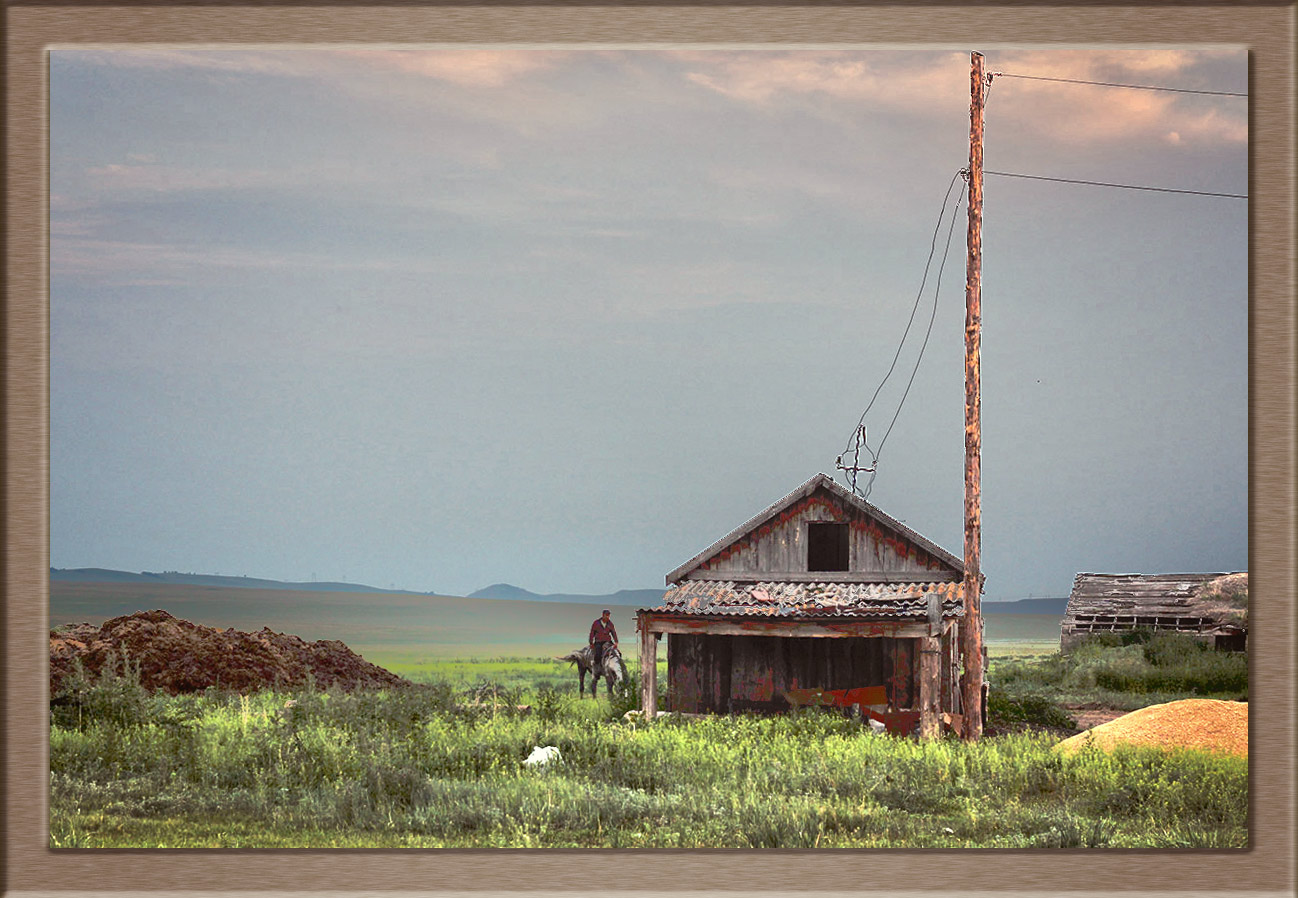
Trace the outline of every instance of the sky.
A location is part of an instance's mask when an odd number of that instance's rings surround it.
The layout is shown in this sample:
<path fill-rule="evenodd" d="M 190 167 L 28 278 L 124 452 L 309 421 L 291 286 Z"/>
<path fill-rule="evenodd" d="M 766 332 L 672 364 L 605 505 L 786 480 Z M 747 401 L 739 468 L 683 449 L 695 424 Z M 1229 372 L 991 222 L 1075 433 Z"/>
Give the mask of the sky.
<path fill-rule="evenodd" d="M 969 47 L 845 48 L 57 48 L 50 52 L 51 565 L 331 580 L 459 595 L 502 581 L 541 593 L 600 593 L 662 585 L 665 574 L 820 471 L 831 474 L 880 382 L 865 427 L 880 460 L 868 501 L 958 556 L 963 555 L 965 206 L 958 205 L 969 149 Z M 982 563 L 988 600 L 1067 595 L 1076 573 L 1222 571 L 1247 569 L 1247 201 L 986 175 L 983 206 Z M 990 172 L 1247 195 L 1247 98 L 1070 83 L 1077 80 L 1246 93 L 1247 50 L 1208 45 L 1168 49 L 987 49 L 986 170 Z"/>

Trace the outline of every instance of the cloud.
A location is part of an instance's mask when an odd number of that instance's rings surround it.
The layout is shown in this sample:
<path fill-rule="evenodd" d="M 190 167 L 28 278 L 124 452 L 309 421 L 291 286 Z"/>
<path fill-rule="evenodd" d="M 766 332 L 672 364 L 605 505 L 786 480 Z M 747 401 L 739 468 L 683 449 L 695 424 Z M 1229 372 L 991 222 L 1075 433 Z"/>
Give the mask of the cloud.
<path fill-rule="evenodd" d="M 84 63 L 126 68 L 168 70 L 189 69 L 217 73 L 323 79 L 346 86 L 357 74 L 396 73 L 449 82 L 468 87 L 498 88 L 543 69 L 551 68 L 571 54 L 566 51 L 538 49 L 475 49 L 463 48 L 395 49 L 365 49 L 293 47 L 265 50 L 150 49 L 72 51 L 55 49 L 56 56 L 66 56 Z"/>
<path fill-rule="evenodd" d="M 1248 142 L 1246 98 L 1216 97 L 1017 78 L 1013 75 L 1208 90 L 1225 90 L 1221 84 L 1206 81 L 1198 72 L 1205 62 L 1233 57 L 1243 59 L 1241 50 L 1083 51 L 1050 51 L 1009 52 L 987 66 L 992 73 L 1003 72 L 1003 77 L 994 77 L 988 103 L 988 117 L 1004 117 L 1024 130 L 1061 143 L 1090 144 L 1138 139 L 1184 145 Z"/>
<path fill-rule="evenodd" d="M 101 190 L 165 192 L 203 190 L 263 188 L 281 185 L 283 176 L 266 171 L 250 170 L 241 171 L 219 168 L 202 169 L 160 165 L 134 165 L 113 163 L 87 169 L 90 187 Z"/>
<path fill-rule="evenodd" d="M 279 251 L 270 249 L 199 244 L 124 241 L 81 237 L 77 228 L 68 229 L 73 233 L 61 233 L 52 228 L 51 253 L 52 268 L 60 274 L 78 279 L 91 278 L 103 285 L 170 284 L 194 286 L 204 272 L 218 269 L 244 271 L 285 271 L 435 274 L 443 270 L 437 262 L 421 257 L 341 257 L 335 254 Z"/>
<path fill-rule="evenodd" d="M 959 106 L 968 100 L 958 92 L 958 65 L 965 57 L 961 54 L 925 54 L 921 62 L 915 54 L 901 55 L 877 52 L 801 51 L 722 51 L 684 54 L 684 61 L 692 65 L 686 79 L 700 86 L 745 103 L 764 105 L 790 96 L 807 97 L 818 95 L 857 101 L 865 106 L 913 110 L 924 115 L 935 106 Z"/>
<path fill-rule="evenodd" d="M 521 49 L 440 49 L 436 50 L 353 50 L 339 51 L 346 57 L 367 63 L 374 68 L 390 70 L 449 82 L 468 87 L 501 87 L 524 76 L 553 67 L 570 54 L 560 51 Z"/>
<path fill-rule="evenodd" d="M 372 185 L 379 179 L 378 174 L 357 164 L 338 162 L 304 164 L 299 161 L 290 168 L 278 169 L 238 169 L 219 166 L 206 167 L 170 165 L 150 162 L 134 164 L 114 162 L 84 169 L 85 187 L 98 192 L 132 192 L 171 193 L 234 190 L 268 190 L 306 188 L 316 189 L 323 185 Z M 128 154 L 127 159 L 138 159 L 138 154 Z"/>
<path fill-rule="evenodd" d="M 689 82 L 749 106 L 768 107 L 795 102 L 811 103 L 819 96 L 856 103 L 862 111 L 885 110 L 927 117 L 968 107 L 968 56 L 963 53 L 927 53 L 892 51 L 799 51 L 689 52 L 680 55 Z M 1056 142 L 1091 144 L 1139 137 L 1158 141 L 1171 131 L 1180 134 L 1182 143 L 1239 143 L 1247 141 L 1247 104 L 1242 98 L 1213 98 L 1010 78 L 994 79 L 987 112 Z M 1242 58 L 1242 50 L 1189 48 L 1145 51 L 1041 50 L 1009 52 L 988 56 L 987 70 L 1041 77 L 1223 90 L 1222 85 L 1209 82 L 1205 63 Z"/>

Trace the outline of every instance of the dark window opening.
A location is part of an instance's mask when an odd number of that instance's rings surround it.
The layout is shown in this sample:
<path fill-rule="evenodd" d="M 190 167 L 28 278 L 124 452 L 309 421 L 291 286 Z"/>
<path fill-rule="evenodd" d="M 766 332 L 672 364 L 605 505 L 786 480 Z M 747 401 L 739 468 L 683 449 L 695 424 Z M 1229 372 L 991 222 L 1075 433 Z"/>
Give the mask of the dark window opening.
<path fill-rule="evenodd" d="M 849 571 L 849 532 L 847 523 L 808 523 L 808 571 Z"/>

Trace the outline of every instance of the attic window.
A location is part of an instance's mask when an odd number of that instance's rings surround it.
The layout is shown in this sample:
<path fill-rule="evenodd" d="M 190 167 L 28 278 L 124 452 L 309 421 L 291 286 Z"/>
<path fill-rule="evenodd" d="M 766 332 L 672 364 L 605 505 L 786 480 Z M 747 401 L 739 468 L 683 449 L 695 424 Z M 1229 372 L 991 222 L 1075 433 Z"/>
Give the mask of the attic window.
<path fill-rule="evenodd" d="M 849 571 L 849 544 L 848 527 L 847 523 L 808 523 L 808 544 L 807 571 Z"/>

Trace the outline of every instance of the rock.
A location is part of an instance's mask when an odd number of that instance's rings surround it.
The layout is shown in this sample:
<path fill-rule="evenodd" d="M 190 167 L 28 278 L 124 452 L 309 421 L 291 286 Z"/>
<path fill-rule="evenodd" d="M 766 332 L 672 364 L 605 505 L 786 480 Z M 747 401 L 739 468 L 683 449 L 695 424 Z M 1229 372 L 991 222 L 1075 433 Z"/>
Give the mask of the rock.
<path fill-rule="evenodd" d="M 306 642 L 296 636 L 278 633 L 265 628 L 253 635 L 232 629 L 220 630 L 179 619 L 162 610 L 150 610 L 112 619 L 98 627 L 82 623 L 50 632 L 50 695 L 56 697 L 78 658 L 87 671 L 96 676 L 115 655 L 119 668 L 123 657 L 139 665 L 141 684 L 150 690 L 162 690 L 172 694 L 202 691 L 211 686 L 243 691 L 265 688 L 301 688 L 312 678 L 319 688 L 337 687 L 346 690 L 408 686 L 410 682 L 366 661 L 338 641 Z"/>
<path fill-rule="evenodd" d="M 528 758 L 523 761 L 523 764 L 528 767 L 541 767 L 556 762 L 561 761 L 561 754 L 559 749 L 554 746 L 535 746 Z"/>

